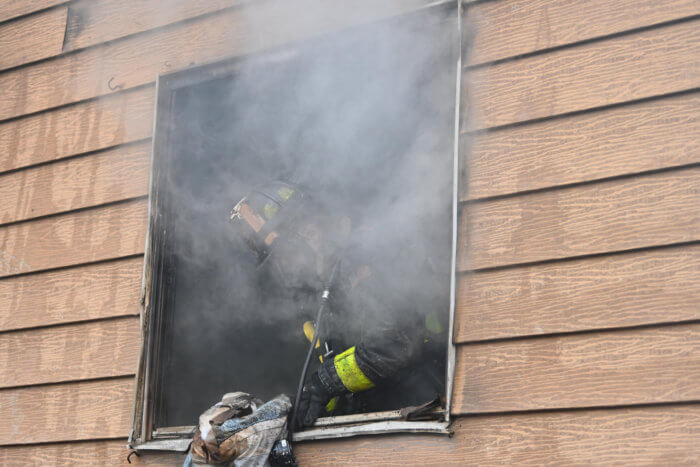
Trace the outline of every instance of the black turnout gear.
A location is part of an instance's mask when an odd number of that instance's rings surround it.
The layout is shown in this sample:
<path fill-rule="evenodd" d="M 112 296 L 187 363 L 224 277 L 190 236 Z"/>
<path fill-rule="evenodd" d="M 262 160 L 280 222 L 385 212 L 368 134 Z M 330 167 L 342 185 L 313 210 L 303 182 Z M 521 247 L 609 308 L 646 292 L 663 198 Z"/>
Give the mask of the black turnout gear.
<path fill-rule="evenodd" d="M 319 375 L 328 373 L 328 367 L 333 366 L 333 359 L 326 360 L 319 370 L 313 373 L 304 387 L 297 411 L 296 425 L 294 429 L 299 429 L 311 426 L 322 413 L 329 402 L 334 397 L 342 394 L 347 391 L 342 385 L 334 387 L 328 384 L 324 383 Z M 326 367 L 326 372 L 321 370 Z"/>
<path fill-rule="evenodd" d="M 426 307 L 436 305 L 422 298 L 421 291 L 398 288 L 387 274 L 394 272 L 380 267 L 370 267 L 368 259 L 373 256 L 357 248 L 347 252 L 341 265 L 341 277 L 337 288 L 334 292 L 330 308 L 321 330 L 321 340 L 332 343 L 333 357 L 324 359 L 306 384 L 298 412 L 296 428 L 309 427 L 320 415 L 329 415 L 326 405 L 334 396 L 338 396 L 332 415 L 370 411 L 391 410 L 411 405 L 417 405 L 433 399 L 444 391 L 443 381 L 445 342 L 444 332 L 431 332 L 426 329 Z"/>
<path fill-rule="evenodd" d="M 298 426 L 310 426 L 325 409 L 335 415 L 365 411 L 389 410 L 423 403 L 444 392 L 445 334 L 438 322 L 446 322 L 447 301 L 436 298 L 449 296 L 440 284 L 450 284 L 446 275 L 440 277 L 428 266 L 431 258 L 422 258 L 416 251 L 428 251 L 415 244 L 399 246 L 394 236 L 381 234 L 367 229 L 359 229 L 349 234 L 354 244 L 349 246 L 341 222 L 333 226 L 327 204 L 314 199 L 298 185 L 277 181 L 253 190 L 234 207 L 230 217 L 233 227 L 257 256 L 261 275 L 288 293 L 318 295 L 322 287 L 323 263 L 336 254 L 341 258 L 340 276 L 333 288 L 330 305 L 320 330 L 320 365 L 306 383 L 297 412 Z M 315 220 L 325 233 L 325 244 L 318 242 L 311 248 L 309 233 L 303 228 Z M 438 313 L 429 326 L 428 315 Z M 335 396 L 334 408 L 325 406 Z"/>

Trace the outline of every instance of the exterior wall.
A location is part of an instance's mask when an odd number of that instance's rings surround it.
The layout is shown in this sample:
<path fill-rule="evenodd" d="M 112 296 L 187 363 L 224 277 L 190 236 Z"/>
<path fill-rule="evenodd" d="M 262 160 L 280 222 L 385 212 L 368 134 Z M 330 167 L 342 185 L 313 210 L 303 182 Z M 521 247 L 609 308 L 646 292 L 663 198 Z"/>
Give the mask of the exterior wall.
<path fill-rule="evenodd" d="M 700 339 L 700 169 L 698 108 L 700 77 L 700 4 L 695 0 L 569 0 L 493 0 L 466 3 L 468 21 L 477 33 L 464 73 L 467 119 L 463 129 L 464 161 L 458 295 L 455 339 L 459 344 L 454 395 L 455 437 L 409 435 L 360 438 L 299 445 L 298 456 L 303 463 L 419 464 L 600 463 L 697 464 L 700 456 Z M 0 459 L 7 463 L 124 464 L 140 335 L 138 319 L 155 77 L 159 73 L 258 50 L 305 36 L 398 14 L 426 1 L 376 2 L 269 1 L 103 0 L 11 0 L 0 5 L 0 392 Z M 145 454 L 134 463 L 178 463 L 182 456 Z M 310 12 L 298 23 L 288 24 L 289 8 Z M 253 28 L 251 19 L 266 19 Z"/>

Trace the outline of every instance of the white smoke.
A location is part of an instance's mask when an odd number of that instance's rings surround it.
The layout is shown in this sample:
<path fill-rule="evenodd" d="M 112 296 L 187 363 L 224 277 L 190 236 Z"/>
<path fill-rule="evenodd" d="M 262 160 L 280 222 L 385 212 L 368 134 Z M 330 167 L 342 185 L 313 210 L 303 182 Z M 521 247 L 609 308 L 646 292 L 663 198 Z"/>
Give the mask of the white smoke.
<path fill-rule="evenodd" d="M 172 314 L 165 335 L 170 339 L 165 374 L 170 424 L 186 424 L 186 419 L 228 390 L 245 390 L 264 398 L 279 391 L 280 380 L 296 382 L 302 361 L 283 361 L 299 340 L 299 309 L 308 305 L 266 300 L 255 277 L 252 256 L 245 252 L 228 223 L 228 211 L 253 186 L 275 179 L 292 179 L 320 194 L 333 211 L 347 214 L 367 228 L 353 232 L 356 242 L 378 252 L 374 259 L 378 269 L 390 269 L 400 260 L 417 267 L 395 271 L 394 281 L 385 291 L 390 305 L 385 312 L 399 314 L 408 293 L 434 299 L 436 311 L 447 316 L 451 227 L 452 160 L 457 41 L 455 9 L 453 4 L 301 41 L 269 55 L 259 55 L 241 63 L 232 76 L 187 88 L 176 95 L 169 131 L 171 148 L 168 197 L 169 263 L 174 281 L 166 312 Z M 273 30 L 269 17 L 248 16 L 250 32 Z M 427 263 L 437 267 L 445 280 L 431 283 L 419 266 Z M 173 408 L 175 401 L 198 399 L 193 407 Z M 277 18 L 278 26 L 304 18 Z M 313 11 L 298 10 L 298 15 L 314 15 Z"/>

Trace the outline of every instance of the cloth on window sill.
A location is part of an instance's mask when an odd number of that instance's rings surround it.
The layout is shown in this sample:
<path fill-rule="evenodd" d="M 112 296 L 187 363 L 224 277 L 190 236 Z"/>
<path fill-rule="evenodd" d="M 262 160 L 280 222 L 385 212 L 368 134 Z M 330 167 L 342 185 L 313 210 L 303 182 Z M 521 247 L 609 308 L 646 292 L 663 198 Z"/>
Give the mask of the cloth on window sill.
<path fill-rule="evenodd" d="M 200 415 L 199 421 L 189 453 L 184 463 L 184 467 L 190 467 L 212 465 L 225 465 L 233 467 L 257 467 L 267 465 L 269 454 L 275 442 L 287 435 L 287 416 L 292 404 L 286 395 L 281 395 L 263 404 L 251 395 L 243 392 L 226 393 L 219 402 Z"/>

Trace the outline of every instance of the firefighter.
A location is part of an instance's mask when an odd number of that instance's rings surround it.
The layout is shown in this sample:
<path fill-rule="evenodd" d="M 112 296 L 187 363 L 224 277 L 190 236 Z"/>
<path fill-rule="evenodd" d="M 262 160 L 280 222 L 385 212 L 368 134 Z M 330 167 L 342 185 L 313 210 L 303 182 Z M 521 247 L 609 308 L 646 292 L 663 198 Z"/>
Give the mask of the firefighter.
<path fill-rule="evenodd" d="M 231 214 L 231 224 L 256 256 L 260 275 L 266 283 L 274 283 L 287 292 L 294 291 L 294 295 L 318 296 L 335 261 L 339 264 L 328 314 L 323 320 L 316 351 L 317 367 L 305 384 L 297 411 L 296 429 L 311 426 L 319 416 L 388 410 L 424 403 L 444 393 L 445 327 L 437 313 L 429 311 L 437 307 L 430 278 L 437 275 L 418 270 L 408 250 L 389 257 L 386 252 L 373 251 L 371 229 L 353 229 L 349 216 L 337 215 L 298 185 L 281 181 L 274 181 L 253 190 L 236 205 Z M 313 323 L 300 317 L 299 326 L 310 341 L 315 331 Z M 422 287 L 403 278 L 420 273 Z"/>

